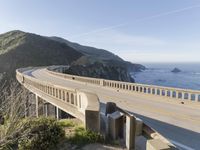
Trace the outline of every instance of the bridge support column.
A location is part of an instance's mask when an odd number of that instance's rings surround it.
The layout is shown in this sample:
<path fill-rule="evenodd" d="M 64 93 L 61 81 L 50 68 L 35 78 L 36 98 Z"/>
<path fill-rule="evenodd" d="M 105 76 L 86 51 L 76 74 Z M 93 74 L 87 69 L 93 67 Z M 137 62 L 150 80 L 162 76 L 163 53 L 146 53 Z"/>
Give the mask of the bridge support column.
<path fill-rule="evenodd" d="M 47 102 L 45 103 L 44 104 L 44 109 L 45 117 L 48 117 L 49 115 L 49 103 Z"/>
<path fill-rule="evenodd" d="M 38 101 L 39 97 L 36 95 L 35 94 L 36 99 L 36 103 L 35 107 L 36 105 L 35 110 L 35 112 L 37 119 L 39 115 L 39 102 Z"/>
<path fill-rule="evenodd" d="M 135 149 L 135 141 L 136 125 L 136 118 L 134 116 L 130 115 L 131 116 L 126 116 L 126 146 L 128 150 Z"/>
<path fill-rule="evenodd" d="M 55 116 L 58 121 L 61 117 L 61 111 L 56 105 L 55 108 Z"/>

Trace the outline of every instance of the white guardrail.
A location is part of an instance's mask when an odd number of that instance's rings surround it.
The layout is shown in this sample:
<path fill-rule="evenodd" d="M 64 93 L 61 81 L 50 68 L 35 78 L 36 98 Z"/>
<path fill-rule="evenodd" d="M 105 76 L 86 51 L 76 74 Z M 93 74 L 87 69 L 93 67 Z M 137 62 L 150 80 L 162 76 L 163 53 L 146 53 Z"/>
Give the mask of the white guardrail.
<path fill-rule="evenodd" d="M 186 100 L 192 102 L 196 102 L 200 103 L 200 91 L 196 90 L 185 89 L 168 87 L 159 86 L 142 84 L 125 82 L 110 80 L 101 79 L 88 77 L 83 77 L 74 75 L 66 74 L 62 73 L 69 68 L 67 67 L 69 66 L 52 66 L 47 68 L 47 71 L 52 74 L 57 76 L 64 77 L 62 78 L 78 81 L 93 84 L 105 87 L 114 88 L 112 89 L 122 90 L 130 92 L 134 92 L 141 93 L 158 96 L 181 100 Z"/>
<path fill-rule="evenodd" d="M 56 104 L 55 105 L 72 115 L 82 120 L 86 127 L 87 128 L 95 131 L 99 130 L 100 126 L 98 125 L 100 120 L 99 116 L 98 116 L 100 108 L 99 101 L 98 97 L 94 94 L 87 91 L 81 90 L 72 89 L 65 87 L 63 87 L 49 83 L 44 81 L 41 81 L 37 79 L 27 75 L 23 74 L 24 71 L 31 69 L 31 67 L 28 68 L 16 69 L 16 77 L 18 81 L 28 89 L 32 91 L 35 91 L 36 94 L 40 92 L 43 93 L 41 98 L 44 98 L 48 102 L 48 98 L 52 98 L 56 100 Z M 91 123 L 91 113 L 92 115 L 92 122 L 95 121 L 95 123 Z"/>

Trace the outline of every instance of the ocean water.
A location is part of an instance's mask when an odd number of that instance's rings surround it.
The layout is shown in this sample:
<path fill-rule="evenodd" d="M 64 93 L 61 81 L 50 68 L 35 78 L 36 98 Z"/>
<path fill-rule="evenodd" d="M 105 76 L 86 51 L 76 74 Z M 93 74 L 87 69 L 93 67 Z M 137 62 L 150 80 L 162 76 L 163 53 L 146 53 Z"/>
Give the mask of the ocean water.
<path fill-rule="evenodd" d="M 137 73 L 133 73 L 131 74 L 137 83 L 141 83 L 146 84 L 164 86 L 180 88 L 189 89 L 200 90 L 200 63 L 181 63 L 177 64 L 161 63 L 154 63 L 150 64 L 142 64 L 148 68 L 145 71 Z M 171 72 L 176 66 L 178 68 L 182 71 L 178 73 L 173 73 Z"/>

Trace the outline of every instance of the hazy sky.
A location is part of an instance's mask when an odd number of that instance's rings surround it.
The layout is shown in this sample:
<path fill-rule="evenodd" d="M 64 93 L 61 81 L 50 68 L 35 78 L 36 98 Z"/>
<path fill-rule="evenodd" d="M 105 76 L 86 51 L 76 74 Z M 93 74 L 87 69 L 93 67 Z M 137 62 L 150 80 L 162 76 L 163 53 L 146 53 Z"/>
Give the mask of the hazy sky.
<path fill-rule="evenodd" d="M 0 0 L 0 33 L 2 33 L 16 29 L 48 36 L 59 36 L 78 43 L 106 49 L 113 52 L 123 58 L 130 61 L 139 63 L 142 62 L 200 62 L 200 0 L 56 0 Z"/>

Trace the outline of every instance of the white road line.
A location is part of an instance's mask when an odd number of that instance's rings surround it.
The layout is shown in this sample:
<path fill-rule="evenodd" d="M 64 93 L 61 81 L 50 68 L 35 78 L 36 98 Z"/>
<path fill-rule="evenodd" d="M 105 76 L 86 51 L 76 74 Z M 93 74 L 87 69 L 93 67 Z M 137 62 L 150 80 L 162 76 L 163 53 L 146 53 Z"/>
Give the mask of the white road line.
<path fill-rule="evenodd" d="M 196 149 L 192 148 L 180 143 L 173 140 L 169 139 L 171 142 L 181 148 L 183 149 L 181 150 L 194 150 Z"/>

